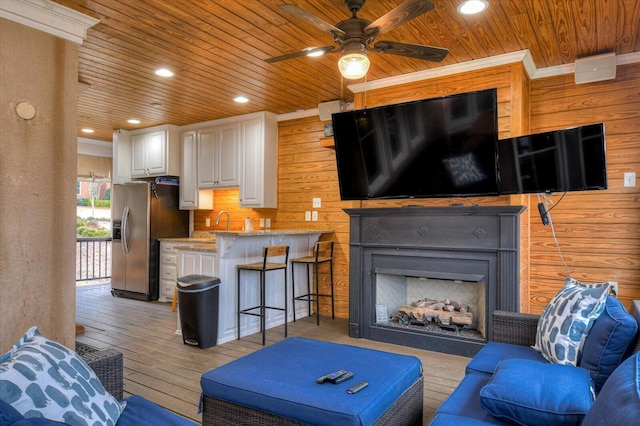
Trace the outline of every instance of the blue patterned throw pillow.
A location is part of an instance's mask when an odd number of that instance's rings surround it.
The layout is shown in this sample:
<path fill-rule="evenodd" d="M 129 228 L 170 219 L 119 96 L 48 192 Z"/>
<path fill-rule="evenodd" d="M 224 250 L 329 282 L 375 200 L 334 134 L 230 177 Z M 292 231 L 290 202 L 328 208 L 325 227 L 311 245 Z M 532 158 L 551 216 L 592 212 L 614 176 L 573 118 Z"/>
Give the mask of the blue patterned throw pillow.
<path fill-rule="evenodd" d="M 0 363 L 0 399 L 13 407 L 26 418 L 44 418 L 69 424 L 75 426 L 98 425 L 115 425 L 122 411 L 121 404 L 106 391 L 93 371 L 76 353 L 61 345 L 42 336 L 36 327 L 32 327 L 16 345 L 9 352 L 10 356 Z"/>
<path fill-rule="evenodd" d="M 577 366 L 584 343 L 593 323 L 603 311 L 606 299 L 610 289 L 609 283 L 583 284 L 569 277 L 562 288 L 544 309 L 540 317 L 537 327 L 536 341 L 533 348 L 540 352 L 549 362 Z"/>

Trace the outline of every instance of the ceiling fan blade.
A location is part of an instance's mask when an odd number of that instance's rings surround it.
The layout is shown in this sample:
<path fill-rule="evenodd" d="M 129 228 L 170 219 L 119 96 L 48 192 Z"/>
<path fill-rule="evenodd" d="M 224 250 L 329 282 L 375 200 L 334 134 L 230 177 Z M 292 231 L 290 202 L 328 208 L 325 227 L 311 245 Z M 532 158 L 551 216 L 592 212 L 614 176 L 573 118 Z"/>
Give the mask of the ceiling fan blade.
<path fill-rule="evenodd" d="M 433 2 L 428 0 L 408 0 L 403 3 L 371 23 L 364 29 L 365 33 L 377 29 L 376 35 L 383 34 L 420 15 L 434 8 L 435 6 Z"/>
<path fill-rule="evenodd" d="M 265 62 L 269 63 L 273 63 L 295 58 L 305 56 L 309 56 L 315 54 L 313 53 L 318 53 L 318 57 L 331 52 L 335 50 L 335 46 L 325 46 L 323 47 L 314 48 L 310 49 L 306 49 L 301 51 L 288 54 L 276 57 L 265 59 Z"/>
<path fill-rule="evenodd" d="M 328 33 L 332 34 L 336 34 L 340 36 L 344 36 L 346 34 L 342 30 L 326 22 L 296 5 L 280 5 L 279 8 L 284 11 Z"/>
<path fill-rule="evenodd" d="M 449 49 L 423 45 L 388 41 L 378 41 L 370 50 L 382 53 L 386 53 L 404 56 L 438 62 L 443 60 L 449 52 Z"/>

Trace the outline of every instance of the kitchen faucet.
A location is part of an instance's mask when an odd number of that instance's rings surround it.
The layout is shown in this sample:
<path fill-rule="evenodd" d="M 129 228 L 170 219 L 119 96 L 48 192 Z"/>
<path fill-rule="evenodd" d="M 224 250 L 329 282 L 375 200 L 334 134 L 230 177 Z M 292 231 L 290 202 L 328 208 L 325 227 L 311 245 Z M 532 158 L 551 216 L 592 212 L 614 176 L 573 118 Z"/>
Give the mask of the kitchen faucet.
<path fill-rule="evenodd" d="M 228 212 L 224 210 L 221 210 L 219 213 L 215 222 L 215 225 L 219 225 L 220 219 L 222 215 L 222 214 L 226 214 L 227 220 L 227 231 L 231 230 L 230 229 L 230 216 Z"/>

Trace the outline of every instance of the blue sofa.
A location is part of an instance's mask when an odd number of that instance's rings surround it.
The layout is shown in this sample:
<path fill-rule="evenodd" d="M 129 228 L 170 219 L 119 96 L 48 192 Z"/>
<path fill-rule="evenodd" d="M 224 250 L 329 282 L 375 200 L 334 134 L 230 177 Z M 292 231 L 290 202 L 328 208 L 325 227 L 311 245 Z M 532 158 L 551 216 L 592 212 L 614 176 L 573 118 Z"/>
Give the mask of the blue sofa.
<path fill-rule="evenodd" d="M 634 301 L 629 313 L 616 298 L 608 296 L 602 314 L 595 320 L 584 344 L 582 355 L 577 366 L 549 363 L 537 350 L 533 349 L 539 316 L 534 315 L 495 311 L 493 339 L 467 364 L 465 376 L 455 390 L 439 407 L 431 426 L 462 425 L 507 425 L 511 424 L 536 425 L 590 425 L 637 424 L 640 413 L 640 341 L 638 334 L 640 319 L 640 301 Z"/>

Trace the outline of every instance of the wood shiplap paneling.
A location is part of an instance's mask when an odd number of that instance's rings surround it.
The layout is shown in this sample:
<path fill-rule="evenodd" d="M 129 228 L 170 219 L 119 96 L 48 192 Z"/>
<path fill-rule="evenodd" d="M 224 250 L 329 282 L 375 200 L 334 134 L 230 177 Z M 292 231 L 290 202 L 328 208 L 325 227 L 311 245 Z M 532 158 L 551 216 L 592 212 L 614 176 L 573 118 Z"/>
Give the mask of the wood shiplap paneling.
<path fill-rule="evenodd" d="M 640 172 L 640 147 L 638 139 L 640 131 L 640 64 L 618 66 L 616 80 L 576 85 L 572 74 L 533 81 L 531 93 L 531 132 L 535 133 L 567 127 L 604 122 L 606 131 L 608 184 L 608 190 L 567 193 L 560 202 L 560 194 L 550 197 L 556 203 L 551 213 L 558 243 L 569 270 L 564 266 L 550 227 L 543 227 L 538 217 L 531 217 L 531 311 L 540 312 L 562 285 L 570 270 L 574 278 L 588 282 L 619 281 L 620 300 L 628 307 L 631 300 L 640 298 L 640 190 L 636 187 L 623 187 L 624 171 Z"/>
<path fill-rule="evenodd" d="M 278 223 L 286 223 L 293 228 L 334 229 L 334 234 L 322 238 L 334 240 L 334 287 L 336 316 L 343 318 L 348 318 L 349 288 L 349 218 L 343 210 L 351 204 L 340 200 L 337 171 L 334 149 L 321 147 L 319 141 L 324 135 L 324 123 L 315 116 L 301 119 L 283 121 L 279 123 L 279 190 Z M 308 222 L 304 220 L 306 211 L 318 210 L 318 222 Z M 323 274 L 320 280 L 320 293 L 329 293 L 328 276 Z M 330 305 L 324 297 L 320 309 L 321 315 L 330 315 Z M 315 196 L 322 199 L 322 208 L 312 209 L 312 200 Z"/>

